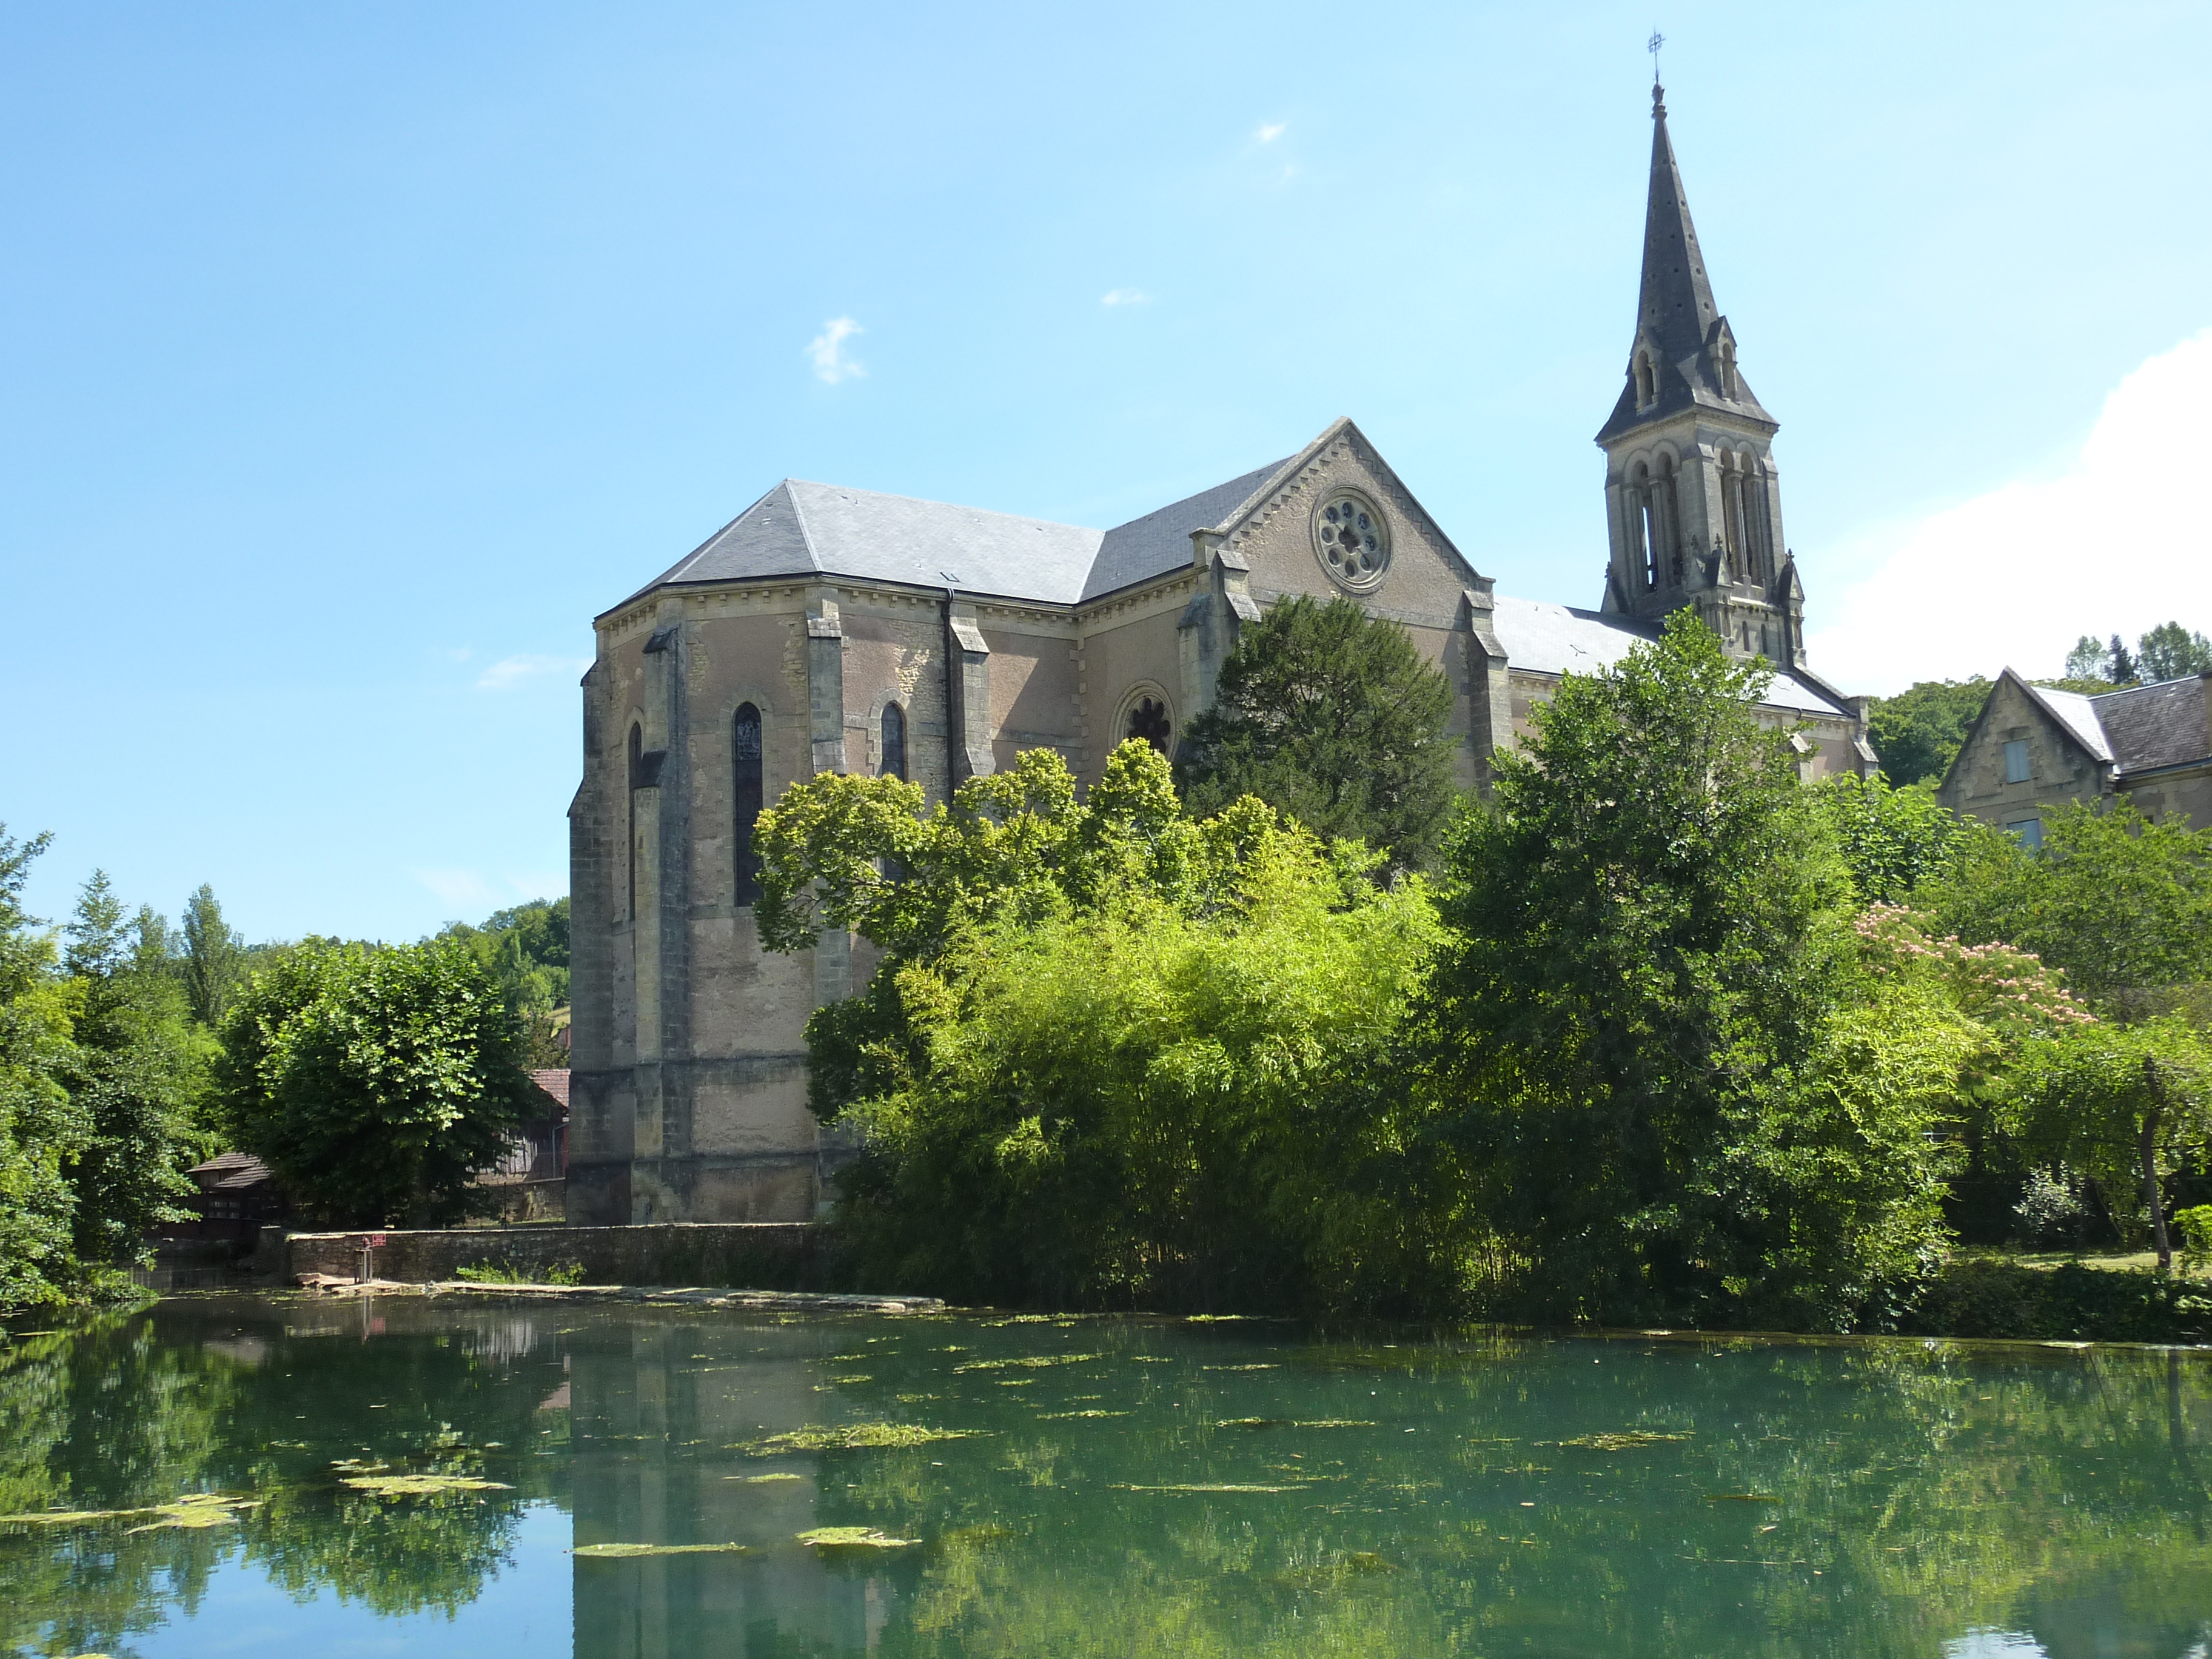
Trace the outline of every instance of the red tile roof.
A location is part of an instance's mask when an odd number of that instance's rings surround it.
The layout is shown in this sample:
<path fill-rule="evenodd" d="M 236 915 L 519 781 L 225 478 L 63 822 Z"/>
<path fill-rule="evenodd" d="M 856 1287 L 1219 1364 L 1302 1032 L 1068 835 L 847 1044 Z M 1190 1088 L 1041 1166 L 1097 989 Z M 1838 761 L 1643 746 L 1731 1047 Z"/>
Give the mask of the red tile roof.
<path fill-rule="evenodd" d="M 539 1090 L 556 1101 L 565 1114 L 568 1105 L 570 1071 L 565 1068 L 533 1070 L 527 1073 L 531 1080 Z"/>

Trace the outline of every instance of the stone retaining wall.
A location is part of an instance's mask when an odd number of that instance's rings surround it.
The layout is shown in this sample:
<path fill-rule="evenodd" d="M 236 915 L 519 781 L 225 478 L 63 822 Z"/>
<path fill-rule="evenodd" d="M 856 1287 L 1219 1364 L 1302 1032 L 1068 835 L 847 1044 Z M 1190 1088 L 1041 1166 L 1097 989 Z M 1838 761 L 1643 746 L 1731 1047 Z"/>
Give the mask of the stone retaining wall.
<path fill-rule="evenodd" d="M 585 1284 L 711 1286 L 773 1291 L 817 1290 L 826 1283 L 829 1249 L 821 1228 L 808 1223 L 676 1224 L 623 1226 L 564 1226 L 386 1231 L 372 1264 L 379 1279 L 419 1283 L 453 1279 L 457 1267 L 507 1264 L 533 1276 L 570 1264 L 581 1264 Z M 368 1232 L 292 1233 L 285 1237 L 283 1274 L 289 1279 L 307 1273 L 355 1278 Z"/>

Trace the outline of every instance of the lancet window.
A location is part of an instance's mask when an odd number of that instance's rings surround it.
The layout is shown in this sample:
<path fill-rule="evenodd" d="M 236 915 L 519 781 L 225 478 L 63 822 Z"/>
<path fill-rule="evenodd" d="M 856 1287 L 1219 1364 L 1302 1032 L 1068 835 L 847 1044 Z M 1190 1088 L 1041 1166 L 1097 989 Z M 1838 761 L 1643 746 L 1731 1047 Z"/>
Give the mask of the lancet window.
<path fill-rule="evenodd" d="M 641 849 L 639 843 L 637 791 L 642 782 L 643 757 L 641 726 L 635 722 L 629 731 L 627 745 L 627 769 L 626 775 L 628 808 L 627 828 L 627 915 L 634 922 L 637 911 L 637 873 Z"/>
<path fill-rule="evenodd" d="M 906 726 L 904 713 L 900 705 L 891 702 L 885 705 L 881 718 L 879 775 L 907 780 Z"/>
<path fill-rule="evenodd" d="M 755 823 L 763 806 L 763 755 L 762 716 L 757 706 L 747 702 L 736 711 L 732 730 L 733 788 L 734 902 L 741 907 L 757 902 L 760 896 L 760 860 L 754 844 Z"/>

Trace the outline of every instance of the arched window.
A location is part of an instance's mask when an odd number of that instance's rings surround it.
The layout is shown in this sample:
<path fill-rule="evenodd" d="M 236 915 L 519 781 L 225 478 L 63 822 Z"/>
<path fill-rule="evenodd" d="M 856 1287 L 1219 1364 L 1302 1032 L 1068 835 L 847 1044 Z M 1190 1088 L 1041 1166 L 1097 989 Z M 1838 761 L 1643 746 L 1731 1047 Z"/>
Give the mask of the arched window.
<path fill-rule="evenodd" d="M 1649 406 L 1656 399 L 1656 377 L 1651 361 L 1648 354 L 1639 351 L 1636 357 L 1635 375 L 1637 403 L 1639 409 Z"/>
<path fill-rule="evenodd" d="M 1648 469 L 1640 463 L 1636 469 L 1634 493 L 1637 537 L 1641 544 L 1635 563 L 1639 571 L 1643 586 L 1647 591 L 1657 587 L 1662 529 L 1655 492 Z"/>
<path fill-rule="evenodd" d="M 760 860 L 754 846 L 754 824 L 763 806 L 763 740 L 762 714 L 756 706 L 747 702 L 738 709 L 733 722 L 733 783 L 734 903 L 742 906 L 755 903 L 760 896 Z"/>
<path fill-rule="evenodd" d="M 628 916 L 634 922 L 637 913 L 637 872 L 641 853 L 639 841 L 636 793 L 641 784 L 643 769 L 641 726 L 634 723 L 629 732 L 627 748 L 628 821 L 628 850 L 626 857 L 628 884 Z"/>
<path fill-rule="evenodd" d="M 1678 500 L 1674 465 L 1671 458 L 1662 455 L 1654 493 L 1657 550 L 1663 550 L 1663 563 L 1672 586 L 1680 587 L 1685 578 L 1679 530 Z M 1655 550 L 1655 565 L 1662 563 Z"/>
<path fill-rule="evenodd" d="M 1129 711 L 1125 738 L 1144 739 L 1162 755 L 1168 754 L 1171 732 L 1171 721 L 1167 709 L 1161 701 L 1147 696 L 1139 700 Z"/>
<path fill-rule="evenodd" d="M 895 702 L 884 705 L 881 719 L 881 741 L 879 775 L 908 780 L 904 711 Z"/>

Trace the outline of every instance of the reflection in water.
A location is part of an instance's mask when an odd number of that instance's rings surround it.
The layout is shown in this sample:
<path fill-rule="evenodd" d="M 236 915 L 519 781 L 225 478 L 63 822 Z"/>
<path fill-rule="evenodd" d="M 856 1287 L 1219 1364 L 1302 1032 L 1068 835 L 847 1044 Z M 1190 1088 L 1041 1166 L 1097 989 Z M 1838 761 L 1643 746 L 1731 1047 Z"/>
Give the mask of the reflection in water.
<path fill-rule="evenodd" d="M 2212 1357 L 2176 1352 L 1848 1342 L 1295 1340 L 1281 1327 L 1223 1322 L 742 1317 L 662 1309 L 406 1300 L 349 1304 L 234 1297 L 181 1303 L 0 1352 L 0 1513 L 143 1508 L 201 1491 L 252 1498 L 234 1526 L 143 1531 L 143 1516 L 69 1527 L 0 1527 L 0 1632 L 12 1654 L 125 1653 L 200 1616 L 223 1574 L 253 1574 L 302 1601 L 301 1620 L 332 1641 L 467 1608 L 518 1565 L 566 1573 L 580 1656 L 947 1655 L 1910 1654 L 1974 1659 L 2210 1654 Z M 811 1450 L 770 1440 L 811 1425 L 931 1426 L 959 1437 Z M 567 1510 L 577 1544 L 742 1546 L 729 1551 L 561 1560 L 561 1537 L 526 1517 Z M 477 1482 L 422 1496 L 385 1498 L 343 1483 L 367 1470 Z M 807 1547 L 798 1534 L 830 1527 L 921 1541 L 909 1548 Z M 836 1439 L 913 1440 L 881 1429 Z"/>

